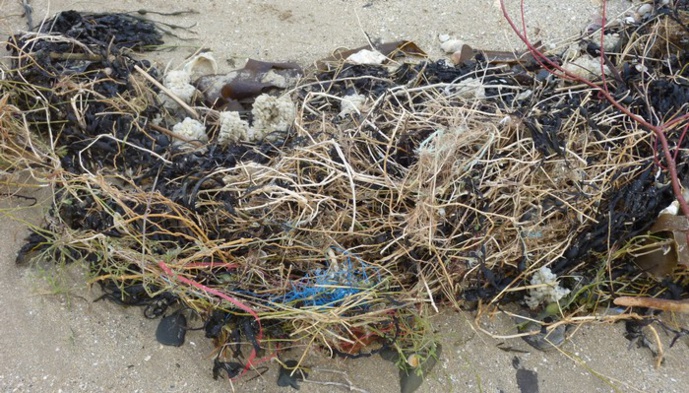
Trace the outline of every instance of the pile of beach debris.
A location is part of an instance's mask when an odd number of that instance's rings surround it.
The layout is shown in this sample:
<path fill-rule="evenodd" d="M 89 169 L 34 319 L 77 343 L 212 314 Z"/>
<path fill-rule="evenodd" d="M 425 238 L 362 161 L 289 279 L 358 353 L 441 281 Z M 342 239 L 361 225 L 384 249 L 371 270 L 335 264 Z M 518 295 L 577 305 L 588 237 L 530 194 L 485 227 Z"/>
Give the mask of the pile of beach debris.
<path fill-rule="evenodd" d="M 218 76 L 212 53 L 197 53 L 180 69 L 163 73 L 135 52 L 162 44 L 162 35 L 151 21 L 125 14 L 60 13 L 37 31 L 8 38 L 9 64 L 0 68 L 0 166 L 8 184 L 25 175 L 53 188 L 53 203 L 45 226 L 36 228 L 19 254 L 18 263 L 35 259 L 85 263 L 107 298 L 124 305 L 144 305 L 147 318 L 163 317 L 156 336 L 164 344 L 181 346 L 190 316 L 202 318 L 206 336 L 215 342 L 214 376 L 236 378 L 277 357 L 283 364 L 280 385 L 296 386 L 301 362 L 286 359 L 314 348 L 351 358 L 380 353 L 397 364 L 411 387 L 434 365 L 440 350 L 424 317 L 442 305 L 488 311 L 494 305 L 517 301 L 531 319 L 519 324 L 537 348 L 557 347 L 566 335 L 548 336 L 577 316 L 587 315 L 621 295 L 679 300 L 687 297 L 687 222 L 680 187 L 689 182 L 687 127 L 689 33 L 687 4 L 642 9 L 634 20 L 589 29 L 579 41 L 548 51 L 526 41 L 527 51 L 509 56 L 457 46 L 451 58 L 431 62 L 413 42 L 404 41 L 339 52 L 304 71 L 297 64 L 250 61 L 241 69 Z M 630 314 L 609 314 L 620 321 Z"/>

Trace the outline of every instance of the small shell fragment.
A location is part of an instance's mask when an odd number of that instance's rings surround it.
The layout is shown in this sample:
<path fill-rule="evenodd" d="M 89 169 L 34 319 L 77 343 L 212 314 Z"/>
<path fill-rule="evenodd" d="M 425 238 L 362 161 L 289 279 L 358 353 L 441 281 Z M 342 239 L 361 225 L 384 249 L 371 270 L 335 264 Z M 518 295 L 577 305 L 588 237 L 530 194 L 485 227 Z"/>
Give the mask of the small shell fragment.
<path fill-rule="evenodd" d="M 571 75 L 580 78 L 590 80 L 601 77 L 603 73 L 609 76 L 610 71 L 606 64 L 601 69 L 601 64 L 600 59 L 595 59 L 587 54 L 572 61 L 563 64 L 562 69 Z"/>
<path fill-rule="evenodd" d="M 646 3 L 642 5 L 637 9 L 637 14 L 643 17 L 644 16 L 651 13 L 653 10 L 653 5 L 648 3 Z"/>
<path fill-rule="evenodd" d="M 457 39 L 451 39 L 446 41 L 441 44 L 441 48 L 444 52 L 449 54 L 457 52 L 462 50 L 462 47 L 466 44 L 462 41 Z"/>
<path fill-rule="evenodd" d="M 410 366 L 414 368 L 420 367 L 419 366 L 421 362 L 420 356 L 417 354 L 412 354 L 408 356 L 406 360 L 409 365 Z"/>

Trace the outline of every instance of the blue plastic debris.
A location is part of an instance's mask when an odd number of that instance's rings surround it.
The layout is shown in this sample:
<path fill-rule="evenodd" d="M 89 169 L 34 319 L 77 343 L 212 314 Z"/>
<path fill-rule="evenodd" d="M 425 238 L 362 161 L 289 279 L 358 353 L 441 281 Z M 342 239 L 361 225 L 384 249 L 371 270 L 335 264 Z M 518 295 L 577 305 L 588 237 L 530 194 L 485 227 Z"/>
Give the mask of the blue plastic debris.
<path fill-rule="evenodd" d="M 307 274 L 299 280 L 291 284 L 292 290 L 274 300 L 283 303 L 298 303 L 304 306 L 328 306 L 335 307 L 341 304 L 346 298 L 359 293 L 379 283 L 380 279 L 377 268 L 352 255 L 347 251 L 332 246 L 331 251 L 340 252 L 344 257 L 344 262 L 340 263 L 326 258 L 329 262 L 327 269 L 319 268 Z"/>

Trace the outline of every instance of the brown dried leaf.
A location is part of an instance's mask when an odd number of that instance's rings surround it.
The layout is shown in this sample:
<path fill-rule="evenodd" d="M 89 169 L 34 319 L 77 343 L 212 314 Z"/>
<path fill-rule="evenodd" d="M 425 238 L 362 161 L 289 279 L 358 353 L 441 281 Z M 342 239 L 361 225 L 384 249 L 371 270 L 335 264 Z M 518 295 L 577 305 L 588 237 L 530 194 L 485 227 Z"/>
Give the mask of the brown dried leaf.
<path fill-rule="evenodd" d="M 243 68 L 235 70 L 223 75 L 209 75 L 200 77 L 194 84 L 203 94 L 207 105 L 228 110 L 243 110 L 242 103 L 249 108 L 253 102 L 254 98 L 264 93 L 272 93 L 281 91 L 295 84 L 298 79 L 303 73 L 302 69 L 296 63 L 282 62 L 267 62 L 249 59 Z"/>
<path fill-rule="evenodd" d="M 657 243 L 643 244 L 644 252 L 635 255 L 634 261 L 643 271 L 648 273 L 658 279 L 662 279 L 672 274 L 678 262 L 678 258 L 676 250 L 676 245 L 674 241 L 662 241 Z"/>
<path fill-rule="evenodd" d="M 661 214 L 650 229 L 650 233 L 669 232 L 681 231 L 685 231 L 689 230 L 689 219 L 685 216 L 678 216 L 670 214 Z"/>
<path fill-rule="evenodd" d="M 678 216 L 670 214 L 661 214 L 650 229 L 650 233 L 655 234 L 670 233 L 668 237 L 674 240 L 673 248 L 672 252 L 667 254 L 674 254 L 670 256 L 659 257 L 657 253 L 648 254 L 645 259 L 654 258 L 655 260 L 654 265 L 658 266 L 663 265 L 667 267 L 659 269 L 665 274 L 671 274 L 667 271 L 670 267 L 674 268 L 677 264 L 689 267 L 689 246 L 687 243 L 686 232 L 689 231 L 689 219 L 685 216 Z M 648 264 L 650 261 L 644 261 L 639 264 Z M 637 258 L 637 263 L 641 262 Z"/>

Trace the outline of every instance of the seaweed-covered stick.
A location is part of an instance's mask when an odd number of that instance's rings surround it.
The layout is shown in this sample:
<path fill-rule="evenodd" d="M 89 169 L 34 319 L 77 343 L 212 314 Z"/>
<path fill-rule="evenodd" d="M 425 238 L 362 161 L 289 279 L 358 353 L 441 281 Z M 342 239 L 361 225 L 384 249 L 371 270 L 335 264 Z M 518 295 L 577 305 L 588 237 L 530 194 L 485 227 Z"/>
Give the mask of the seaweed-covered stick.
<path fill-rule="evenodd" d="M 667 162 L 667 166 L 674 194 L 685 216 L 689 216 L 689 206 L 683 196 L 680 182 L 677 175 L 676 162 L 670 150 L 665 131 L 676 125 L 689 119 L 689 113 L 658 125 L 654 125 L 640 116 L 634 114 L 614 98 L 607 88 L 604 71 L 600 74 L 603 80 L 602 87 L 591 81 L 567 71 L 550 59 L 528 40 L 524 10 L 524 0 L 520 0 L 520 13 L 522 29 L 518 28 L 507 11 L 504 0 L 500 0 L 501 9 L 506 20 L 514 32 L 527 47 L 529 51 L 537 62 L 549 71 L 558 70 L 558 76 L 585 84 L 594 89 L 612 105 L 638 124 L 652 132 L 660 143 L 662 148 L 662 153 Z M 602 0 L 602 15 L 603 25 L 601 29 L 601 70 L 605 65 L 605 55 L 602 44 L 604 39 L 607 0 Z M 689 243 L 689 230 L 686 234 Z"/>
<path fill-rule="evenodd" d="M 623 307 L 641 307 L 665 311 L 685 313 L 689 313 L 689 301 L 685 300 L 675 300 L 646 297 L 639 297 L 624 296 L 614 299 L 614 304 Z"/>

